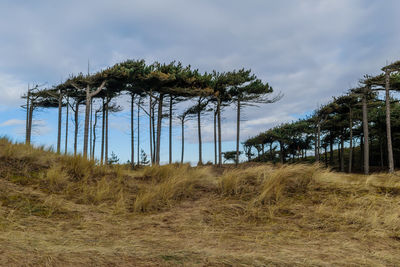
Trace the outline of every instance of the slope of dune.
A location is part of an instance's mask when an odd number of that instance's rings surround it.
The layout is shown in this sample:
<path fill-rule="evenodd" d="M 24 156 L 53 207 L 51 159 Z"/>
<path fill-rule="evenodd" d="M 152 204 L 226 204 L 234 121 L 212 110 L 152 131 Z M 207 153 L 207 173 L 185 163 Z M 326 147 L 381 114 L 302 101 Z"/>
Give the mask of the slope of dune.
<path fill-rule="evenodd" d="M 175 165 L 142 168 L 132 171 L 120 166 L 102 167 L 84 159 L 57 155 L 45 149 L 12 143 L 6 139 L 0 139 L 0 266 L 22 265 L 35 266 L 169 266 L 173 265 L 196 266 L 324 266 L 330 265 L 347 266 L 400 266 L 400 174 L 376 174 L 369 176 L 335 173 L 315 165 L 244 165 L 237 168 L 226 167 L 222 170 L 211 167 L 193 168 L 187 165 Z"/>

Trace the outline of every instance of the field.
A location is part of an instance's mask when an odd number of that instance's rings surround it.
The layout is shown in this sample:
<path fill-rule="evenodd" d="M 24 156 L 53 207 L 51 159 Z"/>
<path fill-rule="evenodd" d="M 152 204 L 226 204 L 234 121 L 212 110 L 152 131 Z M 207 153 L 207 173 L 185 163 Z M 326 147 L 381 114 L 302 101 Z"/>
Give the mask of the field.
<path fill-rule="evenodd" d="M 36 148 L 0 139 L 0 266 L 7 266 L 175 266 L 346 266 L 400 266 L 400 174 L 375 174 L 368 176 L 332 172 L 317 165 L 243 165 L 237 168 L 227 167 L 220 169 L 211 166 L 195 168 L 185 165 L 173 165 L 157 167 L 145 167 L 132 171 L 122 166 L 102 167 L 79 157 L 57 155 L 43 148 Z"/>

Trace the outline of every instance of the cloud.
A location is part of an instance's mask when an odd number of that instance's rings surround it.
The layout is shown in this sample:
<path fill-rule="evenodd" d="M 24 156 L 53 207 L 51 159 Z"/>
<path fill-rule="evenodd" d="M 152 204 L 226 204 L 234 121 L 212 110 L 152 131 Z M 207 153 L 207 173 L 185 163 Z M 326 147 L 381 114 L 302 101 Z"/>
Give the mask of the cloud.
<path fill-rule="evenodd" d="M 389 1 L 339 0 L 335 1 L 291 0 L 270 2 L 258 0 L 247 2 L 236 0 L 227 2 L 214 0 L 196 1 L 170 0 L 128 1 L 123 0 L 107 1 L 61 1 L 40 0 L 33 3 L 22 4 L 17 1 L 1 1 L 0 6 L 0 33 L 2 37 L 0 41 L 0 105 L 17 107 L 21 104 L 20 95 L 26 90 L 27 81 L 52 84 L 59 82 L 71 73 L 86 72 L 88 58 L 92 72 L 127 58 L 143 58 L 150 62 L 155 60 L 163 62 L 179 60 L 203 71 L 225 71 L 244 67 L 251 68 L 256 75 L 271 84 L 276 90 L 284 93 L 284 97 L 279 103 L 244 109 L 241 136 L 245 138 L 280 123 L 296 119 L 298 115 L 309 112 L 355 85 L 364 74 L 376 74 L 386 62 L 396 60 L 400 52 L 398 31 L 400 2 L 393 0 Z M 235 140 L 235 108 L 224 109 L 223 131 L 224 141 Z M 213 139 L 212 115 L 203 119 L 203 138 L 207 143 Z M 196 122 L 187 122 L 188 139 L 196 143 L 197 133 Z M 111 123 L 111 127 L 126 131 L 122 118 L 121 122 Z"/>
<path fill-rule="evenodd" d="M 24 125 L 26 122 L 24 120 L 16 119 L 10 119 L 0 124 L 0 127 L 13 126 L 17 126 Z"/>
<path fill-rule="evenodd" d="M 14 75 L 3 73 L 0 72 L 0 95 L 1 93 L 0 101 L 0 107 L 5 108 L 16 107 L 23 104 L 23 99 L 22 101 L 21 97 L 25 91 L 26 92 L 28 84 L 20 80 Z"/>

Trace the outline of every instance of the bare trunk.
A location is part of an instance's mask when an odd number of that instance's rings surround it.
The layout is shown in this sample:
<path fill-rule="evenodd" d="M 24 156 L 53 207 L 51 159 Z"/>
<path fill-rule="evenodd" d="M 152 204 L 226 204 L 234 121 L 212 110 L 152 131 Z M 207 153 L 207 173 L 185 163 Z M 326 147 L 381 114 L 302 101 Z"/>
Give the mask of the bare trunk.
<path fill-rule="evenodd" d="M 137 110 L 137 164 L 139 167 L 140 163 L 140 130 L 139 125 L 140 127 L 139 121 L 140 123 L 140 98 L 139 100 Z"/>
<path fill-rule="evenodd" d="M 272 159 L 275 164 L 275 157 L 273 157 L 272 145 L 272 141 L 270 144 L 270 149 L 269 149 L 270 151 L 270 155 L 271 161 Z"/>
<path fill-rule="evenodd" d="M 69 117 L 69 97 L 67 97 L 67 101 L 66 108 L 67 108 L 66 113 L 66 121 L 65 138 L 65 149 L 64 153 L 66 156 L 67 152 L 68 144 L 68 139 Z"/>
<path fill-rule="evenodd" d="M 350 116 L 349 123 L 350 134 L 349 147 L 349 173 L 353 172 L 352 171 L 352 167 L 353 153 L 353 130 L 352 113 L 352 109 L 350 106 L 349 111 L 349 118 Z"/>
<path fill-rule="evenodd" d="M 90 135 L 89 142 L 89 151 L 90 159 L 93 160 L 94 158 L 92 151 L 92 147 L 93 133 L 93 103 L 93 99 L 91 99 L 90 108 L 90 115 L 89 132 L 89 137 Z"/>
<path fill-rule="evenodd" d="M 340 142 L 340 147 L 341 145 L 340 150 L 341 150 L 340 157 L 340 168 L 341 172 L 344 172 L 345 171 L 344 162 L 344 139 L 343 132 L 340 138 L 341 139 Z"/>
<path fill-rule="evenodd" d="M 386 70 L 385 77 L 385 89 L 386 109 L 386 122 L 387 140 L 388 158 L 389 172 L 392 173 L 394 172 L 394 168 L 393 151 L 392 146 L 391 129 L 390 108 L 390 96 L 389 92 L 390 86 L 390 72 Z"/>
<path fill-rule="evenodd" d="M 221 102 L 219 96 L 218 98 L 217 107 L 217 111 L 218 129 L 218 164 L 220 168 L 222 165 L 222 154 L 221 133 Z"/>
<path fill-rule="evenodd" d="M 78 122 L 79 116 L 79 101 L 77 101 L 75 105 L 75 124 L 74 141 L 74 156 L 78 155 L 77 154 L 77 140 L 78 136 L 79 120 Z"/>
<path fill-rule="evenodd" d="M 86 102 L 85 115 L 84 134 L 84 138 L 83 155 L 86 159 L 87 158 L 88 146 L 89 138 L 88 140 L 89 132 L 89 119 L 91 112 L 92 98 L 95 96 L 104 88 L 106 81 L 103 81 L 101 85 L 93 92 L 90 91 L 90 87 L 91 86 L 87 85 L 86 90 Z"/>
<path fill-rule="evenodd" d="M 198 165 L 202 165 L 202 146 L 201 129 L 201 112 L 200 108 L 201 100 L 199 100 L 198 103 L 198 108 L 199 106 L 197 117 L 198 117 L 197 124 L 198 131 L 199 149 L 199 158 Z"/>
<path fill-rule="evenodd" d="M 283 164 L 284 164 L 284 147 L 283 142 L 279 141 L 280 149 L 280 163 Z"/>
<path fill-rule="evenodd" d="M 61 145 L 61 137 L 62 119 L 62 96 L 63 98 L 61 91 L 59 91 L 58 108 L 58 124 L 57 141 L 57 151 L 58 155 L 60 153 Z"/>
<path fill-rule="evenodd" d="M 155 164 L 156 152 L 156 134 L 155 117 L 155 104 L 152 108 L 152 134 L 153 148 L 152 155 L 153 153 L 152 162 L 154 164 Z"/>
<path fill-rule="evenodd" d="M 105 129 L 105 153 L 104 157 L 105 161 L 105 164 L 108 165 L 108 144 L 109 138 L 108 140 L 109 131 L 108 133 L 109 119 L 109 99 L 107 99 L 106 106 Z"/>
<path fill-rule="evenodd" d="M 364 140 L 364 136 L 363 133 L 361 137 L 360 135 L 360 162 L 361 170 L 365 171 L 364 170 L 364 146 L 363 144 Z"/>
<path fill-rule="evenodd" d="M 31 143 L 32 129 L 33 125 L 32 127 L 33 117 L 33 113 L 34 109 L 33 102 L 31 99 L 29 109 L 29 117 L 28 124 L 29 122 L 28 133 L 28 137 L 27 144 L 30 144 Z"/>
<path fill-rule="evenodd" d="M 181 138 L 182 139 L 181 150 L 181 164 L 183 164 L 184 158 L 184 122 L 185 118 L 182 118 Z"/>
<path fill-rule="evenodd" d="M 332 166 L 334 161 L 333 158 L 333 144 L 334 142 L 333 137 L 331 132 L 330 134 L 330 145 L 329 143 L 330 147 L 330 159 L 329 157 L 330 165 Z"/>
<path fill-rule="evenodd" d="M 216 121 L 216 112 L 215 109 L 213 113 L 214 117 L 214 122 L 213 120 L 214 124 L 214 164 L 217 165 L 217 138 Z"/>
<path fill-rule="evenodd" d="M 156 164 L 159 165 L 160 163 L 160 153 L 161 137 L 162 119 L 163 98 L 165 96 L 162 94 L 160 94 L 159 98 L 158 109 L 157 128 L 157 142 L 156 147 L 157 145 L 156 154 Z"/>
<path fill-rule="evenodd" d="M 27 96 L 26 109 L 26 130 L 25 143 L 28 144 L 29 144 L 29 137 L 28 139 L 29 131 L 29 125 L 30 109 L 30 89 L 28 84 Z"/>
<path fill-rule="evenodd" d="M 169 112 L 169 164 L 173 163 L 172 162 L 172 115 L 173 99 L 172 95 L 170 95 Z"/>
<path fill-rule="evenodd" d="M 88 142 L 89 130 L 89 126 L 90 108 L 91 98 L 90 93 L 90 89 L 89 84 L 86 89 L 86 100 L 85 111 L 84 130 L 84 137 L 83 154 L 84 158 L 87 158 Z"/>
<path fill-rule="evenodd" d="M 92 160 L 94 160 L 95 151 L 96 137 L 97 139 L 96 133 L 96 129 L 98 120 L 98 116 L 96 111 L 95 116 L 93 127 L 93 133 L 92 148 L 91 152 L 92 156 Z"/>
<path fill-rule="evenodd" d="M 236 140 L 236 160 L 235 165 L 237 166 L 239 162 L 239 148 L 240 130 L 240 111 L 241 107 L 240 104 L 240 100 L 238 97 L 237 104 L 237 130 L 236 135 L 237 133 Z"/>
<path fill-rule="evenodd" d="M 381 137 L 379 137 L 380 151 L 380 162 L 381 170 L 383 170 L 384 166 L 384 159 L 383 152 L 384 154 L 383 149 L 383 143 Z"/>
<path fill-rule="evenodd" d="M 134 96 L 135 98 L 134 94 L 131 94 L 131 166 L 133 169 L 134 165 L 134 156 L 135 152 L 134 147 Z"/>
<path fill-rule="evenodd" d="M 153 165 L 153 146 L 152 133 L 153 129 L 152 124 L 152 100 L 151 93 L 150 91 L 149 102 L 149 136 L 150 150 L 150 154 L 151 162 Z"/>
<path fill-rule="evenodd" d="M 102 128 L 101 145 L 101 165 L 105 164 L 104 163 L 104 153 L 105 135 L 105 102 L 103 97 L 102 102 Z"/>
<path fill-rule="evenodd" d="M 317 141 L 316 156 L 316 161 L 319 162 L 320 160 L 320 139 L 321 125 L 322 124 L 318 123 L 317 128 Z"/>
<path fill-rule="evenodd" d="M 365 88 L 364 91 L 362 99 L 362 106 L 363 116 L 362 114 L 363 120 L 363 131 L 364 143 L 363 148 L 364 154 L 363 152 L 364 164 L 364 174 L 367 175 L 369 174 L 369 139 L 368 124 L 368 120 L 367 101 L 367 93 Z"/>

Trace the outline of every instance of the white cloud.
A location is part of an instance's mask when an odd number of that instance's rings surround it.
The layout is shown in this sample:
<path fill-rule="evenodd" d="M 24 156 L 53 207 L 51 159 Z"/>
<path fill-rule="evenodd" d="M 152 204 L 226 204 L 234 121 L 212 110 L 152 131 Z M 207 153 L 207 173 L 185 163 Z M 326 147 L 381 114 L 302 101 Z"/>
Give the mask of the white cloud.
<path fill-rule="evenodd" d="M 16 119 L 10 119 L 0 124 L 0 127 L 13 126 L 17 126 L 24 125 L 26 122 L 24 120 Z"/>
<path fill-rule="evenodd" d="M 285 95 L 279 103 L 244 109 L 241 136 L 245 138 L 282 122 L 293 120 L 295 115 L 308 112 L 356 84 L 364 74 L 376 74 L 386 61 L 394 61 L 400 54 L 398 28 L 400 18 L 397 13 L 400 8 L 400 1 L 368 1 L 358 0 L 316 1 L 312 0 L 298 1 L 293 0 L 279 1 L 206 1 L 160 0 L 138 1 L 58 1 L 40 0 L 31 5 L 7 1 L 0 3 L 0 33 L 2 37 L 0 41 L 0 105 L 17 106 L 21 104 L 20 95 L 26 91 L 27 81 L 56 83 L 70 74 L 86 70 L 87 59 L 90 59 L 92 71 L 127 58 L 143 58 L 149 61 L 163 61 L 180 60 L 204 71 L 218 70 L 223 71 L 244 67 L 250 68 L 259 76 Z M 235 109 L 226 109 L 223 114 L 223 140 L 235 140 Z M 212 115 L 203 119 L 203 139 L 207 142 L 213 139 Z M 187 139 L 197 143 L 197 127 L 195 122 L 188 122 Z M 111 127 L 126 133 L 125 121 L 110 122 Z"/>
<path fill-rule="evenodd" d="M 0 71 L 0 95 L 1 93 L 0 102 L 0 106 L 5 107 L 16 107 L 22 104 L 23 100 L 22 101 L 21 97 L 25 91 L 26 92 L 28 85 L 29 84 L 25 83 L 18 79 L 13 75 L 2 73 Z"/>

